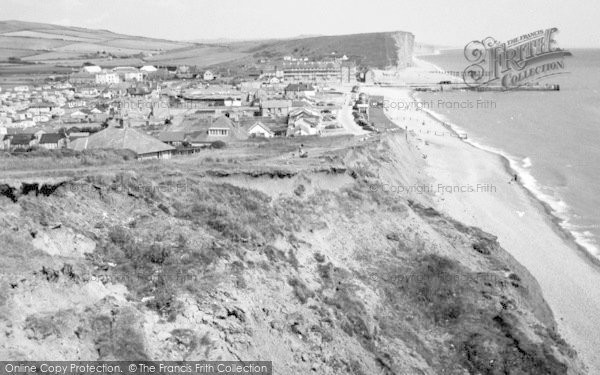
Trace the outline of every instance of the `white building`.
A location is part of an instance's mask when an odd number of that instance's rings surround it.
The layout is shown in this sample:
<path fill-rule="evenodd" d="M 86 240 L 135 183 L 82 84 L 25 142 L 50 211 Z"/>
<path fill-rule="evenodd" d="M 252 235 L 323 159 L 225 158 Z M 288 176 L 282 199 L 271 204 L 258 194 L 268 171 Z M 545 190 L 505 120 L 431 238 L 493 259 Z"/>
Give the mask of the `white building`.
<path fill-rule="evenodd" d="M 125 81 L 139 81 L 137 82 L 143 81 L 144 77 L 142 72 L 136 71 L 138 72 L 129 72 L 125 73 L 124 78 Z"/>
<path fill-rule="evenodd" d="M 144 73 L 136 68 L 132 67 L 117 67 L 113 69 L 113 72 L 119 76 L 123 81 L 136 81 L 140 82 L 143 81 L 144 77 Z"/>
<path fill-rule="evenodd" d="M 250 137 L 257 137 L 270 138 L 274 137 L 274 133 L 266 126 L 261 122 L 257 122 L 251 126 L 248 130 L 247 132 Z"/>
<path fill-rule="evenodd" d="M 119 75 L 115 73 L 107 72 L 103 72 L 95 75 L 96 84 L 116 84 L 120 82 Z"/>
<path fill-rule="evenodd" d="M 92 65 L 88 66 L 84 66 L 82 69 L 83 72 L 91 74 L 100 73 L 102 70 L 103 69 L 99 66 L 95 65 Z"/>

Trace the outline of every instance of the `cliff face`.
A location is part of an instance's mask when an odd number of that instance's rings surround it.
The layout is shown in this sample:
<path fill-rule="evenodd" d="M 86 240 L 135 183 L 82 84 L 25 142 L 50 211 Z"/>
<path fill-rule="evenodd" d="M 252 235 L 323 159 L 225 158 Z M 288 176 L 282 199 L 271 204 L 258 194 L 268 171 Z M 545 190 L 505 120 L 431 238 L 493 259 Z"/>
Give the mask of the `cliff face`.
<path fill-rule="evenodd" d="M 412 66 L 412 60 L 414 49 L 414 36 L 412 33 L 404 32 L 397 32 L 392 34 L 392 38 L 396 41 L 397 55 L 397 62 L 396 66 L 401 69 Z"/>
<path fill-rule="evenodd" d="M 0 199 L 1 286 L 0 294 L 0 357 L 15 359 L 170 359 L 177 360 L 254 359 L 273 360 L 276 374 L 316 373 L 321 374 L 583 374 L 575 354 L 556 333 L 552 316 L 533 278 L 500 247 L 493 236 L 439 214 L 422 195 L 396 195 L 378 188 L 384 184 L 415 184 L 423 161 L 408 150 L 401 135 L 364 141 L 332 139 L 303 142 L 310 158 L 281 160 L 281 156 L 298 148 L 286 141 L 267 150 L 260 147 L 221 151 L 217 160 L 203 156 L 138 166 L 139 172 L 110 171 L 110 167 L 82 178 L 63 178 L 41 185 L 4 185 Z"/>
<path fill-rule="evenodd" d="M 412 57 L 414 40 L 414 35 L 408 32 L 398 31 L 394 32 L 368 33 L 345 35 L 311 37 L 307 38 L 270 42 L 261 45 L 248 50 L 256 57 L 262 56 L 267 57 L 290 55 L 303 56 L 318 60 L 327 57 L 331 57 L 331 53 L 335 51 L 338 56 L 345 55 L 359 66 L 382 69 L 409 66 Z"/>

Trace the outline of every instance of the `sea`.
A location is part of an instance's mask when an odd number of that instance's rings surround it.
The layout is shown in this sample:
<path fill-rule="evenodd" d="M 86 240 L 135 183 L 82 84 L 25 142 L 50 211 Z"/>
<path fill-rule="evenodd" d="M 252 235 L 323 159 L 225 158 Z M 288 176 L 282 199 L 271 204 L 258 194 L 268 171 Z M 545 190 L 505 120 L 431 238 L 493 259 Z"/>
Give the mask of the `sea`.
<path fill-rule="evenodd" d="M 579 245 L 595 258 L 600 259 L 600 49 L 571 49 L 572 56 L 565 58 L 565 74 L 545 78 L 543 83 L 560 84 L 560 91 L 532 91 L 481 92 L 461 90 L 427 93 L 418 93 L 418 98 L 458 132 L 466 133 L 469 141 L 477 146 L 502 155 L 509 161 L 511 167 L 518 175 L 519 181 L 535 196 L 542 201 L 564 231 L 570 233 Z M 446 71 L 462 71 L 468 66 L 462 50 L 448 50 L 436 55 L 418 57 Z"/>

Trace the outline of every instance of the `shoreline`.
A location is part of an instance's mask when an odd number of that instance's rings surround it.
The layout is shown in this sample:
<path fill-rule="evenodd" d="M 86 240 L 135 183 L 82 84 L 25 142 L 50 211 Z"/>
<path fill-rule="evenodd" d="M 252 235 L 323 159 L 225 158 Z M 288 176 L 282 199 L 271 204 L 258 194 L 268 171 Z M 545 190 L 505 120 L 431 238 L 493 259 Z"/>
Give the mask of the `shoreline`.
<path fill-rule="evenodd" d="M 600 272 L 600 258 L 594 254 L 596 249 L 589 248 L 579 242 L 576 234 L 571 230 L 561 225 L 569 220 L 560 216 L 549 202 L 545 201 L 542 197 L 538 195 L 529 188 L 521 180 L 516 182 L 530 197 L 536 203 L 541 205 L 557 233 L 564 237 L 567 244 L 574 248 L 585 259 L 593 264 Z M 504 165 L 508 177 L 522 174 L 513 165 L 513 161 L 511 157 L 499 150 L 495 150 L 490 147 L 460 137 L 460 133 L 455 127 L 438 117 L 440 114 L 428 109 L 422 108 L 421 110 L 430 118 L 454 134 L 462 141 L 466 144 L 477 149 L 491 154 L 499 158 Z M 416 102 L 421 102 L 421 99 L 417 97 L 417 92 L 410 90 L 408 95 Z"/>
<path fill-rule="evenodd" d="M 487 150 L 455 136 L 457 132 L 429 113 L 420 114 L 414 109 L 395 112 L 386 110 L 386 115 L 401 128 L 408 128 L 410 142 L 426 160 L 426 173 L 433 181 L 449 185 L 479 182 L 494 183 L 500 190 L 492 195 L 465 194 L 461 196 L 438 194 L 431 195 L 433 205 L 455 219 L 467 225 L 475 226 L 498 237 L 501 246 L 532 274 L 541 287 L 544 298 L 551 307 L 560 334 L 572 345 L 589 368 L 590 373 L 600 373 L 600 356 L 596 350 L 600 345 L 600 288 L 600 274 L 598 266 L 586 249 L 582 250 L 569 234 L 559 226 L 555 215 L 550 215 L 549 207 L 522 184 L 508 184 L 513 168 L 509 159 L 503 155 Z M 365 87 L 366 92 L 384 96 L 392 100 L 411 100 L 414 92 L 408 88 L 376 87 Z M 435 129 L 445 132 L 449 131 L 452 136 L 435 136 Z M 419 132 L 425 125 L 430 134 Z"/>

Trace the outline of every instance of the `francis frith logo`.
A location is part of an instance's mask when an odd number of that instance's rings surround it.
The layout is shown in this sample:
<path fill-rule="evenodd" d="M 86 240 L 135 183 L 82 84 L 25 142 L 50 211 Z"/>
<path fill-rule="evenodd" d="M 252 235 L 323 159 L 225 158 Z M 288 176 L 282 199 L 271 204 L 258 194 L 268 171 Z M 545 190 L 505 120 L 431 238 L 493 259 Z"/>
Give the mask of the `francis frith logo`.
<path fill-rule="evenodd" d="M 470 64 L 463 72 L 463 78 L 466 84 L 473 87 L 482 86 L 499 86 L 508 89 L 536 84 L 543 78 L 566 73 L 564 60 L 565 56 L 571 56 L 570 52 L 559 48 L 555 39 L 558 29 L 553 28 L 539 30 L 526 34 L 503 43 L 491 37 L 473 41 L 466 45 L 464 51 L 464 56 Z"/>

